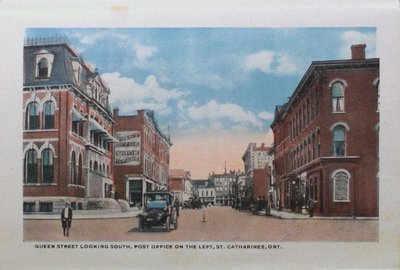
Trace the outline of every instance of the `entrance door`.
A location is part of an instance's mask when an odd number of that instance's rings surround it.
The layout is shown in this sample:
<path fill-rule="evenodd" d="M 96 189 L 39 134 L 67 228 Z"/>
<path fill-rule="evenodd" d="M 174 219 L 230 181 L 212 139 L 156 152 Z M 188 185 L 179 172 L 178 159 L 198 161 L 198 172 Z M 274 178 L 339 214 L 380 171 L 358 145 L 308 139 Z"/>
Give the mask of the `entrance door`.
<path fill-rule="evenodd" d="M 142 204 L 142 180 L 130 180 L 129 183 L 129 200 L 130 206 L 141 206 Z"/>

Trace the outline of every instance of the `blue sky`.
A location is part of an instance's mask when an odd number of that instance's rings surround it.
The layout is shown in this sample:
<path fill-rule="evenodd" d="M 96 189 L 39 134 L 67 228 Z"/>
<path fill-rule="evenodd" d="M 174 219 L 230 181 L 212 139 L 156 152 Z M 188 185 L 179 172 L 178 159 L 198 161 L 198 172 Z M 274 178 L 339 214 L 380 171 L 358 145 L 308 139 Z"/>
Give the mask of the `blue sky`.
<path fill-rule="evenodd" d="M 145 108 L 154 110 L 161 128 L 166 132 L 168 125 L 172 139 L 179 142 L 179 138 L 206 131 L 210 134 L 226 133 L 231 134 L 257 134 L 264 137 L 268 132 L 276 105 L 284 103 L 294 90 L 312 61 L 344 59 L 350 58 L 350 45 L 358 43 L 366 43 L 367 58 L 376 57 L 376 28 L 140 28 L 56 29 L 27 29 L 26 35 L 30 37 L 43 36 L 66 35 L 74 47 L 81 52 L 85 60 L 97 68 L 109 85 L 111 90 L 110 100 L 112 107 L 119 106 L 121 114 L 134 114 L 136 110 Z"/>

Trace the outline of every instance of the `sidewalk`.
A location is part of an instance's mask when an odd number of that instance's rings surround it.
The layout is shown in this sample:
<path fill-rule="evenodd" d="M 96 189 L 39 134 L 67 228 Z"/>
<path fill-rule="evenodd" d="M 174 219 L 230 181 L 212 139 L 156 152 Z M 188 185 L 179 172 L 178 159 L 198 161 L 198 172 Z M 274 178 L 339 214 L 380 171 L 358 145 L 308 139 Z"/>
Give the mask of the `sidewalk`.
<path fill-rule="evenodd" d="M 323 216 L 315 216 L 311 217 L 307 214 L 297 213 L 290 212 L 285 210 L 279 211 L 275 209 L 270 209 L 271 216 L 277 217 L 283 219 L 303 219 L 314 220 L 312 219 L 319 220 L 377 220 L 380 218 L 376 217 L 354 217 L 354 218 L 350 216 L 333 216 L 329 217 Z"/>
<path fill-rule="evenodd" d="M 73 219 L 101 219 L 106 218 L 104 219 L 121 218 L 128 218 L 135 217 L 143 211 L 138 208 L 134 207 L 127 211 L 113 210 L 73 210 Z M 36 220 L 45 219 L 49 220 L 54 219 L 60 219 L 60 214 L 24 214 L 23 216 L 24 220 Z"/>

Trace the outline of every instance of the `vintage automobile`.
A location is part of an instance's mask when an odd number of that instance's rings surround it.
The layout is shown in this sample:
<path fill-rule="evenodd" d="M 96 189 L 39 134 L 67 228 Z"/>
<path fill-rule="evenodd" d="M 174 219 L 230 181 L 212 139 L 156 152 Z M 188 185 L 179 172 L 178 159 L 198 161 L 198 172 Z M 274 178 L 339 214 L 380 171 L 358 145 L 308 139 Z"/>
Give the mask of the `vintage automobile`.
<path fill-rule="evenodd" d="M 195 197 L 193 199 L 192 197 L 191 204 L 191 208 L 193 209 L 197 208 L 195 209 L 200 209 L 202 206 L 201 200 L 199 198 Z"/>
<path fill-rule="evenodd" d="M 251 211 L 252 206 L 252 202 L 250 198 L 245 197 L 241 197 L 239 202 L 238 209 L 240 211 Z"/>
<path fill-rule="evenodd" d="M 269 216 L 269 208 L 268 201 L 266 200 L 261 199 L 254 201 L 252 205 L 252 214 L 257 215 L 255 214 L 260 215 L 261 213 L 261 211 L 265 211 L 267 216 L 268 214 Z"/>
<path fill-rule="evenodd" d="M 158 191 L 156 192 L 148 192 L 144 194 L 144 202 L 143 213 L 138 215 L 138 226 L 141 231 L 155 227 L 161 227 L 165 226 L 166 231 L 169 232 L 171 229 L 172 224 L 176 230 L 178 227 L 178 218 L 176 209 L 173 203 L 173 195 L 166 191 Z"/>

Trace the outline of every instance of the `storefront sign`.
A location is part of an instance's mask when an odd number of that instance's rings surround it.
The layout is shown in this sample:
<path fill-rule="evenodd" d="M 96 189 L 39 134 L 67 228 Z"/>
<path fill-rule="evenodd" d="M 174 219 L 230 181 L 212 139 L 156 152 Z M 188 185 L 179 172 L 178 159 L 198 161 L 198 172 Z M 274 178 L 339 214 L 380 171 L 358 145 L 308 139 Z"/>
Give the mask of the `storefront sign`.
<path fill-rule="evenodd" d="M 116 133 L 116 139 L 119 141 L 115 145 L 115 165 L 140 165 L 140 131 L 121 131 Z"/>

